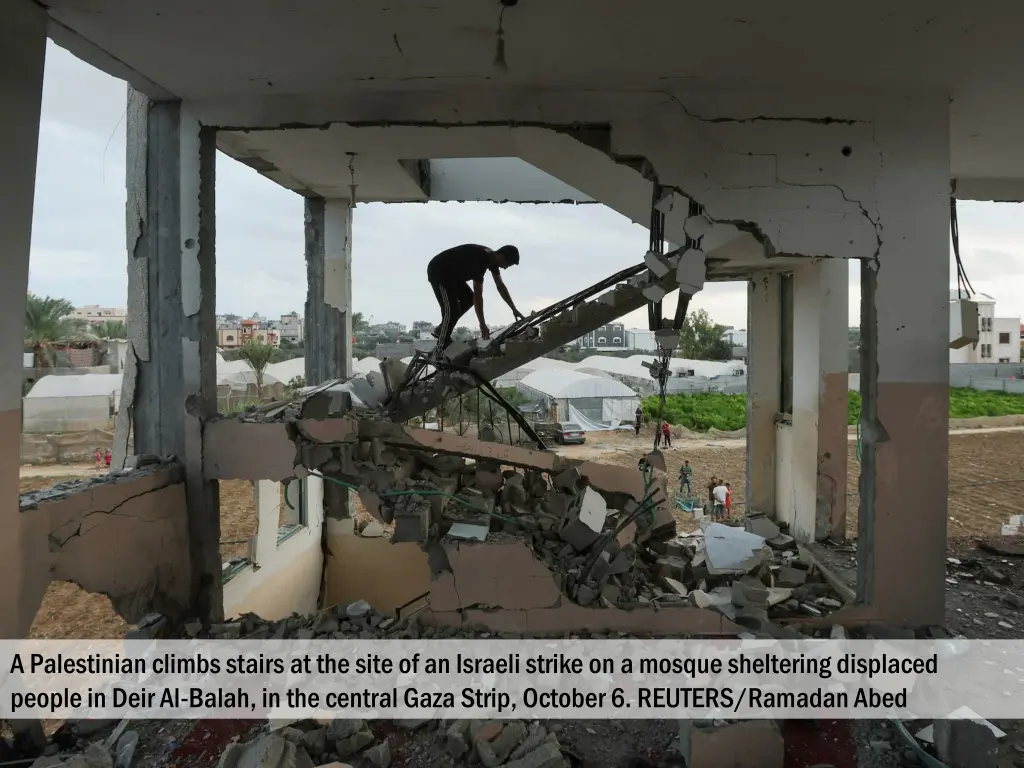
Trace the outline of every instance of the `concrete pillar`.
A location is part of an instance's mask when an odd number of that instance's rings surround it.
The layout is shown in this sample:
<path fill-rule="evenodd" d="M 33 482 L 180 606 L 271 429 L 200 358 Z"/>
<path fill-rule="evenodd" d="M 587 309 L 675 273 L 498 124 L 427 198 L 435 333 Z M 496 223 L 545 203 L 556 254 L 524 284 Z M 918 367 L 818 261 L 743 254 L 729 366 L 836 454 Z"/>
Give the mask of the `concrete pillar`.
<path fill-rule="evenodd" d="M 791 424 L 788 431 L 788 472 L 784 472 L 786 507 L 779 516 L 791 524 L 791 535 L 802 541 L 822 540 L 832 533 L 832 514 L 838 515 L 845 526 L 846 462 L 846 424 L 848 288 L 848 266 L 842 259 L 824 259 L 795 268 L 793 279 L 793 363 Z"/>
<path fill-rule="evenodd" d="M 316 385 L 334 379 L 344 379 L 352 376 L 351 276 L 352 236 L 352 209 L 347 200 L 325 200 L 317 198 L 306 198 L 305 223 L 307 278 L 305 361 L 307 385 Z M 326 512 L 325 517 L 331 519 L 349 519 L 355 496 L 341 486 L 328 482 L 323 487 L 322 497 Z M 307 482 L 306 500 L 315 498 Z"/>
<path fill-rule="evenodd" d="M 307 386 L 351 376 L 352 341 L 351 326 L 351 299 L 352 211 L 348 201 L 307 198 L 305 210 L 306 254 L 308 288 L 306 306 L 305 360 Z"/>
<path fill-rule="evenodd" d="M 131 343 L 126 362 L 116 449 L 123 453 L 127 440 L 127 412 L 124 405 L 130 402 L 136 454 L 175 454 L 185 471 L 191 566 L 190 603 L 186 613 L 215 621 L 222 616 L 219 502 L 218 484 L 203 477 L 203 420 L 216 415 L 215 232 L 215 129 L 203 127 L 176 102 L 154 102 L 129 87 L 127 117 L 127 164 L 128 332 Z"/>
<path fill-rule="evenodd" d="M 937 98 L 902 102 L 876 124 L 877 143 L 887 149 L 876 187 L 878 214 L 885 226 L 878 229 L 878 257 L 861 263 L 861 374 L 863 451 L 861 467 L 857 589 L 859 601 L 871 604 L 871 615 L 882 621 L 912 625 L 942 624 L 944 616 L 945 569 L 948 503 L 949 183 L 949 109 L 947 99 Z"/>
<path fill-rule="evenodd" d="M 747 467 L 746 488 L 747 510 L 776 515 L 776 418 L 782 409 L 780 401 L 781 394 L 782 356 L 781 282 L 779 273 L 763 272 L 752 275 L 748 288 L 748 324 L 747 411 Z"/>
<path fill-rule="evenodd" d="M 0 102 L 3 106 L 3 117 L 0 121 L 0 255 L 4 278 L 0 286 L 0 313 L 8 330 L 0 336 L 0 514 L 5 532 L 0 539 L 0 560 L 3 564 L 4 587 L 0 592 L 0 638 L 12 639 L 26 637 L 42 596 L 42 587 L 28 583 L 24 566 L 30 552 L 18 504 L 19 485 L 23 352 L 23 333 L 28 280 L 39 125 L 46 40 L 47 16 L 42 8 L 26 1 L 4 4 L 0 29 Z"/>

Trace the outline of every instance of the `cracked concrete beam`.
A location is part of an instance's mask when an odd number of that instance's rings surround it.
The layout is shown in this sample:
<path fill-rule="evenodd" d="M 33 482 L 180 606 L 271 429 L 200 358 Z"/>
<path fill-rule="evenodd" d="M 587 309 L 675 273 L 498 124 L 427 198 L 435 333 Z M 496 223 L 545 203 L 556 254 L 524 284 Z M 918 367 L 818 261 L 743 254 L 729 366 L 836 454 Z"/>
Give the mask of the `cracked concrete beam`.
<path fill-rule="evenodd" d="M 21 496 L 21 513 L 28 532 L 24 544 L 32 571 L 8 579 L 7 584 L 21 584 L 32 610 L 18 619 L 26 635 L 49 581 L 71 581 L 87 591 L 109 596 L 115 610 L 132 624 L 148 613 L 157 612 L 173 617 L 182 615 L 188 604 L 190 590 L 188 525 L 185 509 L 185 491 L 179 467 L 165 465 L 123 475 L 62 485 L 58 491 L 49 489 Z"/>
<path fill-rule="evenodd" d="M 207 422 L 204 429 L 203 440 L 204 477 L 211 479 L 285 480 L 295 475 L 296 445 L 289 433 L 287 424 L 283 422 L 267 423 L 245 422 L 230 418 L 226 418 Z"/>
<path fill-rule="evenodd" d="M 580 463 L 551 453 L 495 443 L 485 442 L 461 436 L 436 431 L 405 427 L 399 424 L 370 420 L 364 420 L 359 423 L 359 435 L 361 439 L 380 438 L 386 445 L 433 452 L 465 456 L 470 458 L 496 461 L 506 465 L 537 469 L 550 472 L 557 472 L 575 466 Z"/>

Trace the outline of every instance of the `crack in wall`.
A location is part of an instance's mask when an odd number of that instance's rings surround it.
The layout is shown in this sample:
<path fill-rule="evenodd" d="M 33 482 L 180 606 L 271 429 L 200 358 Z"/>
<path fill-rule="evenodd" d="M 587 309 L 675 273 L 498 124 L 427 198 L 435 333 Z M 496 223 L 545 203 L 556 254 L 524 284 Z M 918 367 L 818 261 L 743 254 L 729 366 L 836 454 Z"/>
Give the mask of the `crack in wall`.
<path fill-rule="evenodd" d="M 757 116 L 745 118 L 717 117 L 711 118 L 693 113 L 675 94 L 661 91 L 669 100 L 663 103 L 672 103 L 679 107 L 687 117 L 709 124 L 771 122 L 796 122 L 814 125 L 870 125 L 872 129 L 872 143 L 878 147 L 874 121 L 826 117 L 822 118 Z M 716 141 L 720 152 L 727 154 L 755 157 L 769 157 L 773 159 L 776 184 L 792 187 L 821 188 L 833 188 L 840 193 L 846 203 L 858 206 L 860 214 L 873 226 L 876 242 L 872 260 L 877 261 L 882 245 L 881 235 L 882 227 L 879 221 L 872 217 L 863 202 L 849 197 L 840 185 L 828 182 L 807 184 L 786 181 L 779 175 L 779 155 L 774 153 L 741 153 L 728 150 Z M 765 247 L 767 259 L 778 253 L 767 236 L 763 234 L 759 226 L 751 222 L 716 219 L 705 209 L 705 215 L 715 223 L 727 223 L 751 234 Z M 720 187 L 725 190 L 772 189 L 770 185 L 751 185 L 740 187 Z M 831 254 L 797 254 L 793 256 L 818 257 L 829 258 Z M 884 156 L 878 148 L 880 164 L 884 164 Z"/>
<path fill-rule="evenodd" d="M 164 485 L 125 498 L 109 510 L 90 510 L 84 513 L 78 520 L 65 522 L 50 532 L 48 536 L 50 543 L 60 549 L 73 539 L 82 537 L 91 531 L 96 530 L 99 526 L 94 527 L 83 533 L 83 529 L 86 519 L 98 514 L 138 520 L 142 522 L 159 522 L 170 519 L 170 515 L 157 518 L 148 518 L 116 512 L 121 507 L 130 502 L 156 492 L 164 491 L 168 486 Z M 76 530 L 61 540 L 58 534 L 64 527 L 77 524 Z"/>

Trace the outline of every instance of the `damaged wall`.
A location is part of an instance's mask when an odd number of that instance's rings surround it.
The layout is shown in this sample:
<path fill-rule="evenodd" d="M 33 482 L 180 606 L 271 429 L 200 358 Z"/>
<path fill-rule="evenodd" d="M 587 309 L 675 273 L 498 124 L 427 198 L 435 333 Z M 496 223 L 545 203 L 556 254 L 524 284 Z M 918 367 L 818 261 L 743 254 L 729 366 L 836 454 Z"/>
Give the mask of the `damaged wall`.
<path fill-rule="evenodd" d="M 880 124 L 939 101 L 925 97 L 915 100 L 841 93 L 754 92 L 691 92 L 665 90 L 629 92 L 531 92 L 528 100 L 501 93 L 408 93 L 399 101 L 340 96 L 330 101 L 261 99 L 259 105 L 198 103 L 195 107 L 216 125 L 277 128 L 280 124 L 318 126 L 337 121 L 368 127 L 388 123 L 435 127 L 509 123 L 525 128 L 600 125 L 611 126 L 609 143 L 592 145 L 616 159 L 647 159 L 661 182 L 697 199 L 712 220 L 751 232 L 768 245 L 770 253 L 825 257 L 864 258 L 878 254 L 881 226 L 874 185 L 885 171 L 882 159 L 886 149 L 876 140 Z M 559 178 L 572 172 L 571 183 L 593 197 L 615 203 L 623 188 L 604 165 L 564 168 L 565 154 L 531 139 L 527 160 Z M 636 206 L 649 206 L 649 186 L 636 186 L 640 200 L 615 207 L 636 221 Z M 669 240 L 683 241 L 672 228 L 680 223 L 670 221 Z"/>
<path fill-rule="evenodd" d="M 21 430 L 23 335 L 29 269 L 34 190 L 47 29 L 46 11 L 32 3 L 13 3 L 4 7 L 4 22 L 0 29 L 0 99 L 6 111 L 0 123 L 0 234 L 0 262 L 5 266 L 0 307 L 7 330 L 0 338 L 0 515 L 5 533 L 0 540 L 0 558 L 6 575 L 0 608 L 0 638 L 19 638 L 27 632 L 38 604 L 35 579 L 26 572 L 34 566 L 23 545 L 33 537 L 26 528 L 16 505 L 19 482 L 19 437 Z"/>
<path fill-rule="evenodd" d="M 12 637 L 26 637 L 49 581 L 71 581 L 87 591 L 107 595 L 116 611 L 132 624 L 149 612 L 159 612 L 174 617 L 183 615 L 189 600 L 188 538 L 184 487 L 179 469 L 165 466 L 141 470 L 120 476 L 68 483 L 22 496 L 20 515 L 25 534 L 20 543 L 24 565 L 18 573 L 18 563 L 6 563 L 8 586 L 21 584 L 18 615 L 11 617 Z"/>

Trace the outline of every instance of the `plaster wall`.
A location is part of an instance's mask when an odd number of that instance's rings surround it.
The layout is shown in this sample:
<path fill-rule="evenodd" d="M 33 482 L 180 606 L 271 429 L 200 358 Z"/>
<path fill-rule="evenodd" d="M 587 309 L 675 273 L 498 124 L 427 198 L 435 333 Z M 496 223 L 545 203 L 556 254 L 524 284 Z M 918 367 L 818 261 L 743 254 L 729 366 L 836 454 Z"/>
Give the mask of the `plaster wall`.
<path fill-rule="evenodd" d="M 791 535 L 802 541 L 821 540 L 831 532 L 831 516 L 834 511 L 845 524 L 847 349 L 848 268 L 844 260 L 830 259 L 807 264 L 794 271 L 793 332 L 793 400 L 790 427 L 782 432 L 789 443 L 789 467 L 782 466 L 781 471 L 789 474 L 785 505 L 780 508 L 779 518 L 791 525 Z"/>
<path fill-rule="evenodd" d="M 4 268 L 4 279 L 0 288 L 0 316 L 6 329 L 23 329 L 28 280 L 35 179 L 47 22 L 46 11 L 32 3 L 15 3 L 5 6 L 0 32 L 0 101 L 4 106 L 4 116 L 0 123 L 0 249 L 0 261 Z M 0 516 L 5 532 L 0 543 L 0 560 L 4 565 L 6 575 L 0 601 L 0 638 L 23 637 L 34 617 L 38 576 L 29 576 L 32 563 L 27 547 L 32 535 L 19 512 L 18 502 L 23 354 L 21 331 L 15 330 L 0 337 Z"/>
<path fill-rule="evenodd" d="M 884 171 L 877 182 L 878 205 L 883 214 L 878 259 L 861 262 L 861 327 L 867 341 L 862 348 L 861 371 L 863 454 L 860 493 L 858 599 L 871 604 L 871 616 L 913 624 L 942 623 L 944 613 L 948 432 L 949 270 L 948 266 L 949 168 L 948 104 L 938 98 L 920 103 L 877 124 L 876 139 L 885 149 Z"/>
<path fill-rule="evenodd" d="M 17 608 L 0 615 L 3 637 L 26 637 L 49 581 L 72 581 L 87 591 L 106 594 L 119 614 L 133 624 L 152 610 L 181 617 L 189 600 L 188 536 L 184 487 L 177 468 L 160 468 L 122 477 L 84 481 L 66 492 L 25 494 L 20 503 L 21 534 L 17 542 L 20 559 L 4 560 L 4 599 Z"/>
<path fill-rule="evenodd" d="M 223 585 L 223 610 L 226 617 L 235 617 L 252 612 L 268 620 L 284 618 L 295 612 L 309 614 L 318 610 L 324 563 L 321 543 L 324 520 L 323 509 L 322 480 L 310 476 L 306 480 L 305 526 L 279 543 L 277 538 L 281 488 L 279 483 L 262 480 L 257 483 L 257 504 L 259 519 L 253 562 Z"/>
<path fill-rule="evenodd" d="M 747 386 L 747 463 L 746 494 L 748 509 L 775 516 L 779 510 L 776 488 L 778 431 L 775 420 L 781 409 L 782 348 L 781 285 L 779 273 L 760 272 L 752 275 L 748 285 L 748 303 L 749 353 L 746 382 Z"/>

